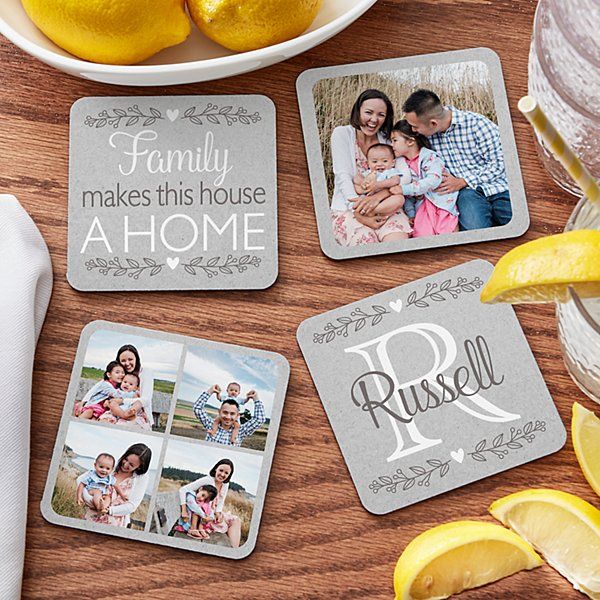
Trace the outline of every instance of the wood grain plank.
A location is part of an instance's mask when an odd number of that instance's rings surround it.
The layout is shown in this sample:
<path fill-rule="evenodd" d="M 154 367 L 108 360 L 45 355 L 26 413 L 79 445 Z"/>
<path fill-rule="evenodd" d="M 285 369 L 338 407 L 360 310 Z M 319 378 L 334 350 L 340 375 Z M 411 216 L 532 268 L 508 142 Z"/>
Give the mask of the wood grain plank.
<path fill-rule="evenodd" d="M 474 258 L 495 261 L 518 242 L 561 231 L 575 202 L 552 183 L 537 161 L 531 131 L 516 109 L 516 102 L 526 91 L 527 57 L 535 0 L 380 0 L 368 13 L 338 36 L 300 56 L 261 71 L 214 82 L 164 88 L 123 88 L 75 79 L 38 62 L 4 40 L 0 41 L 0 190 L 16 194 L 44 234 L 52 255 L 55 280 L 53 297 L 38 348 L 34 377 L 29 517 L 23 597 L 28 599 L 103 598 L 134 600 L 222 596 L 247 600 L 316 599 L 385 599 L 392 597 L 392 571 L 398 555 L 412 537 L 441 521 L 462 518 L 490 519 L 485 509 L 496 497 L 529 486 L 552 486 L 571 491 L 596 504 L 597 500 L 577 467 L 570 438 L 561 452 L 380 518 L 363 510 L 295 340 L 295 329 L 302 319 Z M 289 357 L 292 374 L 256 552 L 243 561 L 235 562 L 52 526 L 41 518 L 39 506 L 80 331 L 88 321 L 99 318 L 153 328 L 159 320 L 164 330 L 274 350 Z M 78 97 L 95 95 L 224 94 L 242 92 L 268 94 L 277 106 L 279 183 L 280 277 L 272 288 L 260 292 L 80 293 L 69 287 L 65 279 L 67 230 L 68 124 L 70 106 Z M 320 253 L 295 91 L 295 78 L 307 68 L 480 46 L 489 46 L 501 55 L 531 216 L 531 229 L 519 240 L 511 240 L 334 263 Z M 591 407 L 571 382 L 562 363 L 552 306 L 517 306 L 518 315 L 563 420 L 568 424 L 573 398 Z M 582 597 L 562 578 L 546 566 L 464 594 L 464 599 L 540 598 L 558 600 Z M 88 564 L 97 565 L 92 586 Z"/>

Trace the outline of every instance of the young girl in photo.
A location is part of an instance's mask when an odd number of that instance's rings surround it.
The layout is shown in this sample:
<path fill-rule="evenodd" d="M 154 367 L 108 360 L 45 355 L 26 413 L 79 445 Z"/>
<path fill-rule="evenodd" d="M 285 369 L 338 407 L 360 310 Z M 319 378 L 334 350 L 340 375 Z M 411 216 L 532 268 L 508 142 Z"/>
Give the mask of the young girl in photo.
<path fill-rule="evenodd" d="M 186 506 L 192 517 L 188 520 L 180 518 L 178 523 L 175 527 L 175 531 L 184 532 L 191 537 L 203 539 L 209 539 L 209 533 L 213 531 L 213 523 L 215 519 L 215 512 L 213 506 L 213 502 L 217 495 L 217 490 L 213 485 L 207 484 L 201 486 L 195 493 L 190 491 L 186 492 Z"/>
<path fill-rule="evenodd" d="M 445 165 L 440 156 L 430 149 L 429 141 L 423 135 L 413 132 L 412 128 L 406 120 L 401 120 L 394 125 L 391 134 L 391 140 L 395 156 L 405 158 L 413 175 L 412 183 L 402 183 L 392 178 L 376 185 L 389 187 L 391 194 L 401 194 L 405 196 L 404 209 L 409 218 L 414 218 L 412 237 L 444 234 L 458 231 L 458 214 L 457 203 L 458 193 L 440 194 L 435 192 L 441 183 Z M 377 207 L 377 211 L 385 211 L 387 204 L 394 205 L 394 195 L 384 201 Z M 416 201 L 413 208 L 412 201 Z"/>
<path fill-rule="evenodd" d="M 82 401 L 75 409 L 75 415 L 83 419 L 97 419 L 107 411 L 107 402 L 112 398 L 121 397 L 120 386 L 125 376 L 125 370 L 118 361 L 111 361 L 106 367 L 103 379 L 94 385 L 88 392 Z"/>

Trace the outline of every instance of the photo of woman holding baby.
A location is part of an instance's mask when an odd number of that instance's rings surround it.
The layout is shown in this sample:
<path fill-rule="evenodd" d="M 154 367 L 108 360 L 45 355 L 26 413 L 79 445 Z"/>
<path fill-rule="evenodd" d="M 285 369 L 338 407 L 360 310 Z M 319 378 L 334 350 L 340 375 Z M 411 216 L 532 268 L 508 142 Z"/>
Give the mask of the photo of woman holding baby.
<path fill-rule="evenodd" d="M 111 526 L 143 530 L 148 514 L 150 499 L 156 480 L 159 459 L 163 442 L 162 436 L 142 434 L 138 432 L 120 428 L 109 428 L 100 426 L 83 419 L 74 419 L 70 421 L 56 477 L 51 503 L 53 511 L 60 516 Z"/>
<path fill-rule="evenodd" d="M 208 444 L 171 436 L 168 442 L 156 495 L 150 530 L 164 536 L 173 537 L 186 546 L 202 543 L 229 548 L 240 548 L 257 532 L 253 527 L 253 516 L 263 460 L 259 452 L 241 452 L 238 448 Z"/>
<path fill-rule="evenodd" d="M 98 422 L 141 431 L 164 431 L 174 387 L 178 358 L 182 348 L 179 344 L 165 343 L 161 344 L 156 341 L 135 336 L 124 340 L 123 335 L 107 331 L 98 331 L 92 337 L 88 345 L 78 389 L 73 414 L 80 419 Z M 161 371 L 157 374 L 154 365 L 158 365 Z"/>
<path fill-rule="evenodd" d="M 334 178 L 334 188 L 331 206 L 333 230 L 336 241 L 342 245 L 347 246 L 407 239 L 412 230 L 408 220 L 401 207 L 392 208 L 387 215 L 380 211 L 372 216 L 366 216 L 366 209 L 356 207 L 365 189 L 364 175 L 382 165 L 387 169 L 395 169 L 395 160 L 389 144 L 389 139 L 394 121 L 394 109 L 392 103 L 386 94 L 376 89 L 367 89 L 360 94 L 353 105 L 349 119 L 349 124 L 336 127 L 331 136 L 331 150 Z M 376 204 L 391 195 L 388 190 L 380 190 L 369 198 Z"/>
<path fill-rule="evenodd" d="M 152 450 L 143 443 L 137 443 L 129 447 L 117 461 L 108 452 L 98 455 L 91 470 L 83 474 L 77 479 L 78 489 L 78 503 L 85 506 L 84 520 L 114 526 L 127 527 L 131 519 L 131 514 L 137 510 L 147 491 L 148 481 L 147 475 L 152 457 Z M 96 480 L 109 470 L 112 474 L 112 481 L 99 484 L 106 486 L 105 500 L 100 503 L 94 501 L 93 490 L 88 489 L 93 485 L 98 490 L 97 483 L 85 483 L 91 480 Z"/>
<path fill-rule="evenodd" d="M 239 517 L 228 512 L 224 512 L 224 506 L 229 488 L 229 484 L 234 472 L 234 463 L 229 459 L 225 458 L 218 461 L 206 475 L 179 488 L 179 495 L 181 506 L 181 516 L 174 530 L 186 532 L 189 537 L 200 539 L 210 539 L 210 532 L 226 533 L 232 547 L 236 548 L 240 546 L 241 530 L 241 522 Z"/>

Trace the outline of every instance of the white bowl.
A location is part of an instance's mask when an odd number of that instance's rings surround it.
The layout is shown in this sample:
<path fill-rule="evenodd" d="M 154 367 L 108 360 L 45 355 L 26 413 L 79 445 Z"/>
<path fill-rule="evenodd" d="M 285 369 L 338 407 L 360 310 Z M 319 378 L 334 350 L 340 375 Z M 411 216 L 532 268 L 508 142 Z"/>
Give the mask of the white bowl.
<path fill-rule="evenodd" d="M 164 50 L 144 62 L 134 66 L 123 66 L 98 64 L 78 59 L 55 45 L 36 27 L 26 14 L 19 0 L 0 0 L 0 33 L 29 54 L 58 69 L 83 78 L 111 84 L 144 86 L 180 84 L 218 79 L 262 68 L 287 59 L 318 45 L 338 33 L 362 15 L 377 0 L 324 0 L 323 6 L 310 28 L 302 35 L 286 42 L 250 52 L 234 53 L 208 39 L 192 24 L 192 33 L 184 43 Z"/>

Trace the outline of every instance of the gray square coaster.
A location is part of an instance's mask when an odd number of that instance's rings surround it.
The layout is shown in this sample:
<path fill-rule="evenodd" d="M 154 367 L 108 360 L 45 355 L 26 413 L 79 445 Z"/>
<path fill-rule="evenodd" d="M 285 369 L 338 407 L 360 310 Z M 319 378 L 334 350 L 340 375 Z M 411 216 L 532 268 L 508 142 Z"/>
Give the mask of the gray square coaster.
<path fill-rule="evenodd" d="M 567 435 L 511 305 L 483 305 L 479 299 L 480 289 L 491 274 L 492 266 L 487 261 L 475 260 L 309 319 L 301 324 L 296 335 L 364 508 L 375 514 L 384 514 L 559 450 Z"/>
<path fill-rule="evenodd" d="M 289 364 L 283 356 L 272 352 L 102 321 L 93 321 L 82 331 L 41 504 L 42 515 L 51 523 L 83 530 L 234 559 L 244 558 L 253 551 L 257 539 L 289 376 Z M 112 494 L 110 507 L 114 512 L 104 516 L 77 502 L 79 477 L 94 470 L 97 457 L 110 455 L 114 460 L 113 474 L 119 471 L 127 457 L 142 455 L 147 457 L 146 469 L 141 469 L 141 458 L 127 484 L 123 483 L 126 500 Z M 112 406 L 98 417 L 80 418 L 76 407 L 106 390 L 107 370 L 126 368 L 126 360 L 134 360 L 139 370 L 135 371 L 140 396 L 130 400 L 143 403 L 143 412 L 126 421 L 112 417 Z M 230 466 L 229 479 L 214 500 L 213 510 L 224 517 L 220 525 L 213 524 L 207 539 L 194 539 L 177 530 L 183 502 L 189 503 L 188 491 L 194 496 L 203 485 L 216 486 L 216 471 L 224 462 Z M 213 419 L 223 416 L 223 407 L 230 411 L 236 398 L 240 426 L 236 444 L 231 431 L 223 422 L 217 427 Z M 239 396 L 230 395 L 231 382 L 238 386 Z M 220 385 L 220 400 L 212 388 Z M 213 424 L 217 433 L 211 437 Z"/>
<path fill-rule="evenodd" d="M 337 260 L 516 237 L 522 235 L 529 227 L 529 215 L 499 55 L 488 48 L 473 48 L 462 50 L 310 69 L 303 72 L 297 79 L 297 91 L 311 185 L 321 248 L 328 257 Z M 509 188 L 512 217 L 506 224 L 437 235 L 423 235 L 400 240 L 341 245 L 334 232 L 331 205 L 335 187 L 331 147 L 331 128 L 350 125 L 350 106 L 343 106 L 343 120 L 338 119 L 346 96 L 354 100 L 366 89 L 396 81 L 394 86 L 399 90 L 410 83 L 410 89 L 435 87 L 446 105 L 455 102 L 458 109 L 469 110 L 469 106 L 456 98 L 456 89 L 438 90 L 442 76 L 452 77 L 450 84 L 458 89 L 467 89 L 471 82 L 466 73 L 470 67 L 486 82 L 481 84 L 487 90 L 498 127 L 505 173 Z M 401 103 L 394 106 L 396 119 L 402 118 Z"/>
<path fill-rule="evenodd" d="M 275 107 L 267 97 L 256 95 L 230 96 L 96 97 L 80 99 L 71 108 L 69 200 L 68 281 L 74 288 L 84 291 L 152 290 L 263 289 L 275 282 L 278 270 L 277 247 L 277 205 Z"/>

